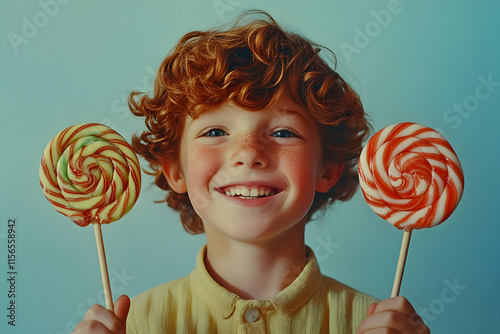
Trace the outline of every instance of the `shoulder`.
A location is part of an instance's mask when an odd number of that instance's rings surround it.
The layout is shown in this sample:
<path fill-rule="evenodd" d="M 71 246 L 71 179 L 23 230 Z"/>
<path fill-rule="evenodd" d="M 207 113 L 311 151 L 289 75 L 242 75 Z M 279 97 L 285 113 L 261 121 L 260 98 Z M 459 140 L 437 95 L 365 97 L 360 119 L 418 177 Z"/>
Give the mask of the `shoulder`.
<path fill-rule="evenodd" d="M 326 316 L 329 320 L 330 325 L 337 323 L 343 323 L 345 327 L 341 329 L 347 333 L 355 332 L 355 330 L 366 317 L 368 307 L 372 303 L 377 303 L 379 300 L 367 294 L 361 292 L 330 277 L 322 276 L 321 293 L 323 293 L 325 297 L 325 305 L 328 311 Z"/>
<path fill-rule="evenodd" d="M 178 295 L 182 295 L 186 294 L 189 290 L 189 276 L 182 278 L 176 280 L 164 283 L 148 290 L 143 292 L 132 299 L 131 307 L 144 307 L 153 304 L 161 303 L 165 301 L 175 299 Z"/>
<path fill-rule="evenodd" d="M 327 295 L 330 299 L 335 299 L 339 301 L 343 301 L 350 304 L 354 306 L 364 307 L 364 306 L 368 307 L 371 303 L 375 303 L 379 301 L 379 300 L 369 295 L 359 291 L 330 277 L 322 275 L 322 287 L 325 291 Z"/>
<path fill-rule="evenodd" d="M 129 314 L 127 318 L 127 333 L 142 333 L 157 326 L 156 321 L 165 311 L 177 309 L 184 301 L 188 300 L 191 293 L 189 276 L 162 284 L 143 292 L 132 299 Z"/>

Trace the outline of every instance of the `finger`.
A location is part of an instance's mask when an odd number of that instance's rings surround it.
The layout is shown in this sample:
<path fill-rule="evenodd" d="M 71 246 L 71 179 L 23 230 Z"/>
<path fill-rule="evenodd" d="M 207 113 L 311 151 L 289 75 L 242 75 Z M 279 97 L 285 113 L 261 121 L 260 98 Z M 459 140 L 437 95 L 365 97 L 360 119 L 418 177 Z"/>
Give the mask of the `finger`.
<path fill-rule="evenodd" d="M 376 329 L 382 332 L 382 329 L 386 329 L 391 328 L 392 330 L 401 331 L 404 329 L 403 324 L 405 321 L 405 316 L 400 313 L 392 311 L 388 311 L 386 312 L 378 313 L 374 314 L 363 321 L 360 325 L 358 329 L 358 333 L 368 333 Z"/>
<path fill-rule="evenodd" d="M 371 304 L 370 304 L 367 310 L 367 317 L 368 317 L 372 316 L 374 312 L 377 305 L 377 303 L 373 303 Z"/>
<path fill-rule="evenodd" d="M 374 314 L 390 311 L 395 311 L 403 314 L 407 316 L 410 316 L 416 313 L 416 312 L 410 302 L 406 298 L 401 296 L 391 298 L 382 301 L 377 304 L 373 313 Z"/>
<path fill-rule="evenodd" d="M 101 323 L 95 320 L 85 320 L 77 324 L 74 330 L 71 334 L 83 334 L 87 333 L 98 334 L 113 334 L 112 332 Z"/>
<path fill-rule="evenodd" d="M 412 330 L 418 329 L 418 333 L 426 334 L 430 332 L 428 328 L 425 324 L 423 320 L 417 313 L 409 301 L 405 298 L 401 296 L 391 298 L 378 303 L 375 309 L 373 314 L 382 312 L 393 311 L 398 312 L 403 314 L 409 318 L 409 323 Z"/>
<path fill-rule="evenodd" d="M 130 298 L 125 295 L 121 295 L 116 301 L 114 305 L 115 314 L 116 316 L 122 323 L 124 326 L 126 323 L 126 321 L 130 307 Z"/>
<path fill-rule="evenodd" d="M 102 306 L 98 304 L 91 306 L 87 312 L 84 317 L 84 321 L 91 321 L 95 320 L 103 325 L 112 333 L 120 333 L 125 332 L 125 327 L 123 323 L 118 319 L 116 315 Z"/>
<path fill-rule="evenodd" d="M 422 334 L 430 334 L 430 330 L 426 325 L 422 318 L 416 313 L 415 313 L 409 317 L 409 322 L 413 329 L 415 333 Z"/>
<path fill-rule="evenodd" d="M 358 329 L 359 333 L 369 333 L 370 330 L 374 330 L 376 329 L 380 330 L 380 333 L 385 333 L 389 329 L 391 329 L 401 333 L 425 333 L 426 326 L 422 323 L 417 325 L 407 316 L 401 313 L 394 311 L 388 311 L 380 313 L 376 313 L 362 322 Z"/>
<path fill-rule="evenodd" d="M 402 334 L 396 330 L 395 330 L 388 328 L 380 329 L 380 328 L 378 329 L 372 329 L 365 332 L 361 332 L 358 334 Z"/>

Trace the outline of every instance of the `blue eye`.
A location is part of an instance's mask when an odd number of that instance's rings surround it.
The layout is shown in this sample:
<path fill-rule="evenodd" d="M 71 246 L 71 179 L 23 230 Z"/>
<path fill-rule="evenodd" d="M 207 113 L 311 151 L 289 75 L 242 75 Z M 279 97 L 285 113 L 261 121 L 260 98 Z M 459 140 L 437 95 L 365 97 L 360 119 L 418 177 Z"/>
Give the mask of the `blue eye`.
<path fill-rule="evenodd" d="M 213 137 L 224 136 L 228 134 L 224 131 L 220 129 L 215 128 L 215 129 L 208 130 L 204 135 L 204 136 Z"/>
<path fill-rule="evenodd" d="M 278 130 L 272 134 L 272 136 L 277 137 L 283 138 L 296 137 L 291 131 L 285 130 Z"/>

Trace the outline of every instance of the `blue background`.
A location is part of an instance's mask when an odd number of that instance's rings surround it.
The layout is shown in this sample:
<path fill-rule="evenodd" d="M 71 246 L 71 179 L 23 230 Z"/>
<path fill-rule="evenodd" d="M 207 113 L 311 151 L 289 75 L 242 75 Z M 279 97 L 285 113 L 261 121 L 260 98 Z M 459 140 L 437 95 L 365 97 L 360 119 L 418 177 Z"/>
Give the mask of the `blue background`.
<path fill-rule="evenodd" d="M 360 94 L 376 130 L 397 122 L 414 121 L 440 130 L 448 138 L 461 160 L 466 176 L 465 192 L 462 201 L 450 219 L 438 227 L 413 233 L 401 294 L 405 295 L 426 320 L 433 333 L 481 333 L 499 330 L 498 316 L 500 312 L 499 219 L 496 210 L 500 199 L 498 169 L 500 162 L 499 136 L 500 76 L 499 1 L 337 1 L 231 0 L 209 1 L 41 1 L 2 1 L 0 5 L 1 161 L 0 168 L 0 266 L 1 270 L 0 329 L 2 333 L 69 333 L 91 304 L 104 301 L 93 228 L 80 228 L 52 209 L 42 194 L 38 179 L 40 157 L 46 145 L 55 134 L 67 126 L 83 122 L 100 122 L 110 125 L 127 139 L 142 128 L 141 122 L 128 113 L 125 98 L 132 89 L 149 90 L 155 71 L 166 54 L 184 33 L 224 23 L 242 10 L 256 8 L 266 10 L 285 26 L 333 50 L 338 58 L 339 70 Z M 205 241 L 203 236 L 191 236 L 184 232 L 177 216 L 164 205 L 153 203 L 163 195 L 151 185 L 151 178 L 144 175 L 142 193 L 134 209 L 124 219 L 103 228 L 114 298 L 124 293 L 134 296 L 161 283 L 188 275 L 193 268 L 196 254 Z M 306 242 L 317 252 L 323 273 L 383 300 L 390 296 L 402 233 L 375 215 L 358 192 L 349 203 L 335 205 L 320 221 L 309 223 Z M 17 312 L 16 327 L 7 326 L 7 220 L 15 217 L 17 224 Z"/>

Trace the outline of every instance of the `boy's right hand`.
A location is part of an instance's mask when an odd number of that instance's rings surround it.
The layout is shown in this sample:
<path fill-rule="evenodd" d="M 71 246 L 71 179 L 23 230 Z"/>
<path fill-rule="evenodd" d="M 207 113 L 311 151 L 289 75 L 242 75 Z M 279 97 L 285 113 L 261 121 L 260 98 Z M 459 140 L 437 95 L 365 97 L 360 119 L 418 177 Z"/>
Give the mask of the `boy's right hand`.
<path fill-rule="evenodd" d="M 73 333 L 74 334 L 92 333 L 99 334 L 126 334 L 126 321 L 130 306 L 130 300 L 128 296 L 122 294 L 116 301 L 114 305 L 115 314 L 100 305 L 92 305 L 85 315 L 83 321 L 77 324 Z"/>

